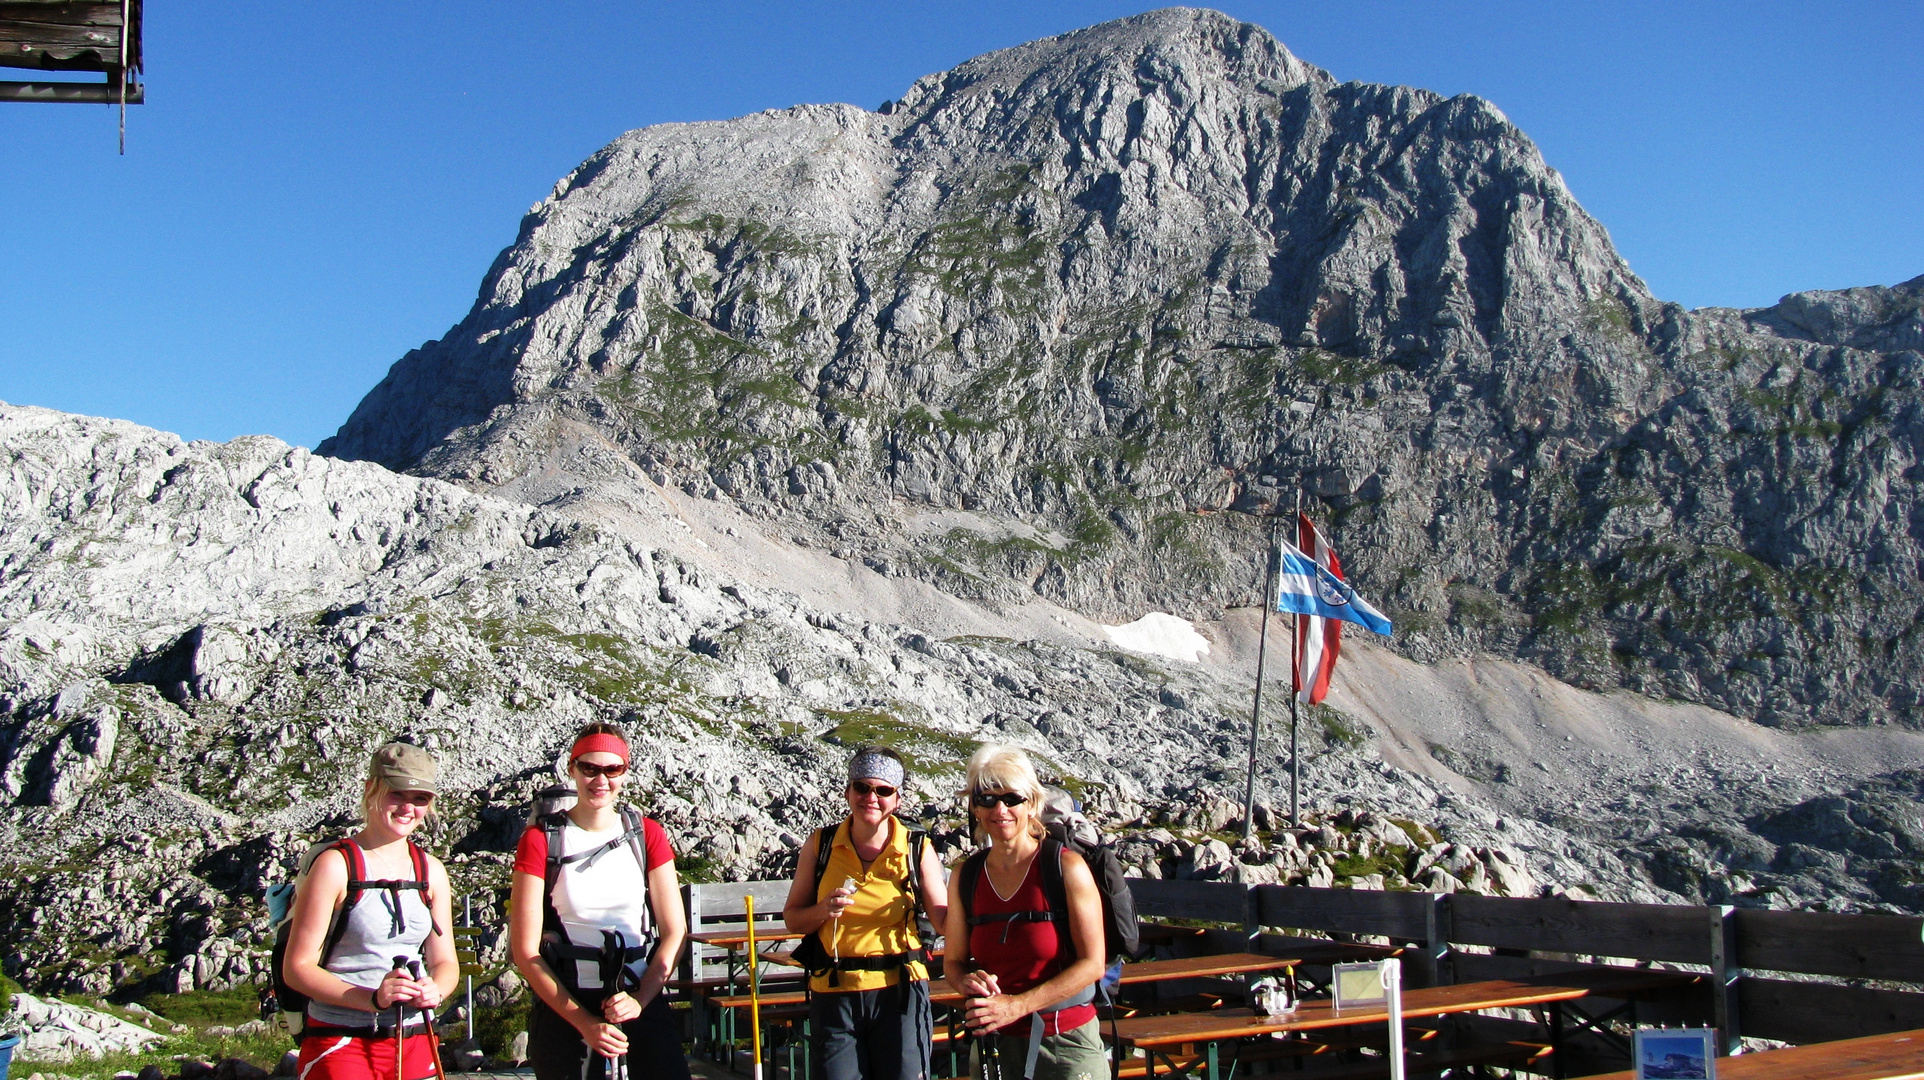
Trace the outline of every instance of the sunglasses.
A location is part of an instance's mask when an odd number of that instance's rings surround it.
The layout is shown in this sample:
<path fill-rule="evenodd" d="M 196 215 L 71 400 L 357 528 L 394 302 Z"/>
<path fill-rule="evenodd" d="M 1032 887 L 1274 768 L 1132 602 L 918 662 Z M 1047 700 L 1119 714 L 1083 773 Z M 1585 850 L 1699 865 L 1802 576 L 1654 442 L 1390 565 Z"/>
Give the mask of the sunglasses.
<path fill-rule="evenodd" d="M 611 779 L 618 778 L 624 775 L 628 769 L 628 763 L 618 763 L 606 765 L 600 765 L 583 761 L 576 761 L 571 765 L 585 779 L 604 777 Z"/>
<path fill-rule="evenodd" d="M 878 798 L 885 799 L 892 797 L 897 793 L 897 789 L 891 786 L 878 784 L 874 785 L 861 781 L 850 781 L 849 790 L 860 798 L 872 795 Z"/>
<path fill-rule="evenodd" d="M 975 808 L 990 809 L 999 804 L 1011 808 L 1024 804 L 1028 801 L 1027 796 L 1014 792 L 991 793 L 978 791 L 972 794 L 971 803 Z"/>

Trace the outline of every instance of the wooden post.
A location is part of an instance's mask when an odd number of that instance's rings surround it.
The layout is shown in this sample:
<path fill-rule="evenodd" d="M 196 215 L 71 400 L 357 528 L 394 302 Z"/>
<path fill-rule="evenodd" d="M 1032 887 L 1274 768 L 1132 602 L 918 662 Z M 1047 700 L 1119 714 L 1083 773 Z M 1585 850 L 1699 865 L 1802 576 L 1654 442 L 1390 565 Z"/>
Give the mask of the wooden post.
<path fill-rule="evenodd" d="M 694 1053 L 698 1056 L 704 1051 L 708 1026 L 704 1005 L 705 996 L 692 982 L 700 977 L 703 965 L 700 953 L 703 947 L 699 943 L 687 942 L 677 964 L 679 977 L 689 983 L 691 1041 Z M 686 912 L 686 924 L 690 933 L 702 930 L 702 908 L 701 887 L 697 882 L 683 883 L 681 890 Z"/>
<path fill-rule="evenodd" d="M 1416 985 L 1422 987 L 1446 986 L 1451 980 L 1447 970 L 1448 963 L 1450 915 L 1450 896 L 1446 894 L 1432 894 L 1430 903 L 1425 910 L 1425 935 L 1420 954 L 1414 958 L 1413 971 Z"/>
<path fill-rule="evenodd" d="M 1710 920 L 1713 1008 L 1721 1055 L 1728 1056 L 1741 1044 L 1741 1027 L 1738 1006 L 1738 986 L 1741 970 L 1737 965 L 1737 933 L 1734 907 L 1727 905 L 1711 905 L 1707 907 Z"/>

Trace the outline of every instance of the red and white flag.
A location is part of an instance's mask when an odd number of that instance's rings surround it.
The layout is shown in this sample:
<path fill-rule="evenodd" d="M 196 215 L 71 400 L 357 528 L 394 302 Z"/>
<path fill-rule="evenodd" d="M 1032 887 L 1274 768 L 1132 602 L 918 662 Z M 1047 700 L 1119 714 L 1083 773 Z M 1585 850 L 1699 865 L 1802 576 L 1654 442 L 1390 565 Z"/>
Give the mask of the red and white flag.
<path fill-rule="evenodd" d="M 1297 615 L 1292 686 L 1302 702 L 1312 704 L 1322 702 L 1327 695 L 1340 648 L 1342 621 L 1307 615 Z M 1299 513 L 1297 548 L 1339 580 L 1344 580 L 1340 562 L 1328 541 L 1307 516 Z"/>

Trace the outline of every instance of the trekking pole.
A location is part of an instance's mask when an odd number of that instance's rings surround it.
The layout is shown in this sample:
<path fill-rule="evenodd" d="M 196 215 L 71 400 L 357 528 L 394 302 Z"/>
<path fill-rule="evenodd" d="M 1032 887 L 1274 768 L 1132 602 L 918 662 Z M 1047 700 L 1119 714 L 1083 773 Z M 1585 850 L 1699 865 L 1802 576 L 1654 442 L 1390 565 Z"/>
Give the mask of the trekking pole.
<path fill-rule="evenodd" d="M 431 1054 L 437 1080 L 446 1080 L 446 1074 L 442 1062 L 439 1046 L 439 1038 L 431 1010 L 424 1007 L 420 1010 L 426 1026 Z M 422 976 L 421 962 L 417 959 L 410 959 L 407 965 L 412 977 L 418 981 Z"/>
<path fill-rule="evenodd" d="M 758 959 L 756 948 L 754 901 L 752 894 L 746 897 L 747 949 L 750 983 L 751 1038 L 752 1054 L 752 1080 L 762 1080 L 761 1032 L 759 1022 L 759 998 Z"/>
<path fill-rule="evenodd" d="M 398 999 L 394 1005 L 395 1010 L 396 1080 L 406 1080 L 404 1073 L 404 1007 Z M 393 971 L 406 973 L 407 968 L 407 957 L 396 955 L 393 959 Z"/>
<path fill-rule="evenodd" d="M 623 991 L 622 974 L 625 969 L 626 937 L 622 932 L 603 928 L 603 944 L 600 957 L 600 971 L 604 1018 L 607 999 Z M 604 1057 L 606 1068 L 604 1075 L 607 1080 L 621 1080 L 625 1070 L 626 1054 L 620 1056 L 608 1055 Z"/>

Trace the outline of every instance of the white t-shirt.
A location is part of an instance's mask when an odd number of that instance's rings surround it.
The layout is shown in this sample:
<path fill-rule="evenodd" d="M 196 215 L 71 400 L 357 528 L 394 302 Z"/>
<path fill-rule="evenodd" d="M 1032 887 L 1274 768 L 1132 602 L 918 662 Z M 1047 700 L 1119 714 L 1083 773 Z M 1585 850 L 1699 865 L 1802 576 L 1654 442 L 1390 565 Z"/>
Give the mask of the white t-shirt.
<path fill-rule="evenodd" d="M 594 948 L 601 947 L 603 929 L 626 931 L 632 940 L 639 940 L 644 927 L 651 925 L 647 908 L 647 877 L 630 844 L 625 842 L 595 859 L 585 871 L 581 862 L 562 865 L 552 896 L 553 905 L 572 944 Z M 602 832 L 589 832 L 569 822 L 561 831 L 562 856 L 592 850 L 621 835 L 621 826 Z M 577 960 L 579 987 L 598 990 L 602 984 L 597 963 Z"/>

